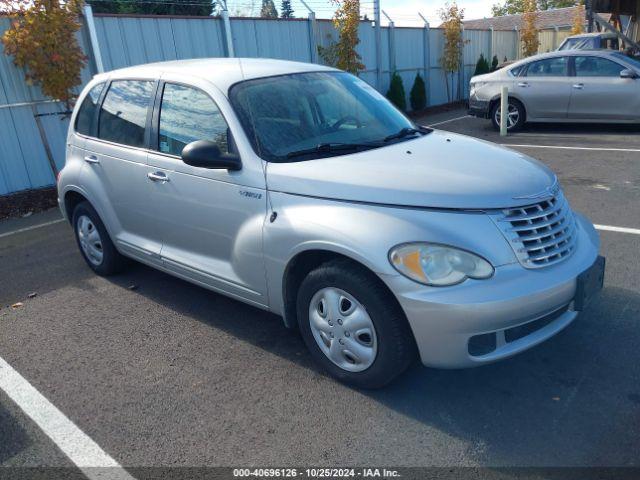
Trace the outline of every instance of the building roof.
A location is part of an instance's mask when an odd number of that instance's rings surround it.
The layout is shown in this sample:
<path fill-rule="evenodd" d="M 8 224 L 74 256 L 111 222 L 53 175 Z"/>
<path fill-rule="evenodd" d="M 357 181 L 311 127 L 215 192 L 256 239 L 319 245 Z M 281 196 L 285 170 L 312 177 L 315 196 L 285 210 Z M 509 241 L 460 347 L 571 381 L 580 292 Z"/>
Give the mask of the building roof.
<path fill-rule="evenodd" d="M 537 28 L 540 30 L 573 25 L 575 17 L 577 13 L 577 9 L 581 9 L 584 16 L 584 7 L 569 7 L 537 12 Z M 519 14 L 474 20 L 468 20 L 463 22 L 466 29 L 481 30 L 488 30 L 492 28 L 495 30 L 512 30 L 522 27 L 523 15 Z"/>

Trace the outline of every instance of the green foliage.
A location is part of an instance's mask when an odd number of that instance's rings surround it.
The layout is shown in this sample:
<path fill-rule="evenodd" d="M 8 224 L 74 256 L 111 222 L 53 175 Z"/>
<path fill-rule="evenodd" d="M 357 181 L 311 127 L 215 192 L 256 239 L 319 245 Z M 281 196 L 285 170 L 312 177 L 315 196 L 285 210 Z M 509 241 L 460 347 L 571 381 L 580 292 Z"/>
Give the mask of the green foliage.
<path fill-rule="evenodd" d="M 407 106 L 406 103 L 406 96 L 402 78 L 397 72 L 394 72 L 391 78 L 390 87 L 386 95 L 389 100 L 397 107 L 402 111 L 406 111 Z"/>
<path fill-rule="evenodd" d="M 329 66 L 337 67 L 338 61 L 338 51 L 337 42 L 332 41 L 332 37 L 329 33 L 326 37 L 327 37 L 328 46 L 317 45 L 318 54 L 324 63 Z"/>
<path fill-rule="evenodd" d="M 413 86 L 410 93 L 410 101 L 411 107 L 413 111 L 418 111 L 424 109 L 426 106 L 427 101 L 426 96 L 426 88 L 425 83 L 422 77 L 417 73 Z"/>
<path fill-rule="evenodd" d="M 499 16 L 521 14 L 527 10 L 526 0 L 505 0 L 501 3 L 495 4 L 492 8 L 493 16 Z M 571 7 L 576 5 L 576 0 L 537 0 L 537 10 L 547 10 L 561 8 Z M 577 3 L 584 4 L 584 0 L 581 0 Z"/>
<path fill-rule="evenodd" d="M 263 18 L 278 18 L 278 13 L 273 0 L 262 0 L 262 5 L 260 15 Z"/>
<path fill-rule="evenodd" d="M 491 72 L 496 71 L 498 68 L 500 63 L 498 58 L 497 55 L 494 55 L 491 66 Z"/>
<path fill-rule="evenodd" d="M 211 16 L 214 3 L 208 4 L 201 2 L 195 2 L 192 0 L 172 0 L 169 4 L 164 0 L 146 0 L 143 2 L 134 2 L 130 0 L 88 0 L 87 3 L 90 4 L 94 13 L 138 14 L 202 16 Z"/>
<path fill-rule="evenodd" d="M 474 76 L 486 74 L 490 72 L 490 67 L 488 62 L 486 58 L 485 58 L 483 54 L 481 54 L 476 65 Z"/>
<path fill-rule="evenodd" d="M 284 19 L 293 18 L 294 16 L 294 11 L 291 5 L 291 0 L 282 0 L 281 5 L 281 18 L 286 18 Z"/>

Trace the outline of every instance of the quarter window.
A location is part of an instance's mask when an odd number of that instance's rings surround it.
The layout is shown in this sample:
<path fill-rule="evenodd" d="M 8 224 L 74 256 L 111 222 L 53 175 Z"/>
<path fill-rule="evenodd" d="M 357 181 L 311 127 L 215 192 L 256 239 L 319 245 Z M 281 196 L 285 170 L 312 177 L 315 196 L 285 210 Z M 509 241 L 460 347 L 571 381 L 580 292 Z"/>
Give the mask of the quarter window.
<path fill-rule="evenodd" d="M 533 62 L 528 65 L 526 76 L 529 77 L 550 77 L 567 76 L 568 72 L 568 63 L 566 57 L 557 57 L 555 58 L 550 58 Z"/>
<path fill-rule="evenodd" d="M 144 147 L 144 136 L 147 114 L 153 90 L 154 81 L 143 81 L 125 80 L 123 81 L 112 81 L 100 111 L 98 136 L 101 139 L 135 147 Z"/>
<path fill-rule="evenodd" d="M 197 89 L 185 86 L 167 83 L 164 88 L 160 112 L 159 129 L 159 139 L 158 151 L 179 156 L 186 145 L 197 140 L 208 140 L 217 144 L 223 153 L 228 153 L 228 127 L 219 109 L 212 99 L 203 92 Z"/>
<path fill-rule="evenodd" d="M 75 128 L 78 133 L 85 135 L 91 135 L 93 123 L 100 95 L 104 87 L 105 83 L 101 83 L 94 86 L 89 92 L 83 101 L 76 118 Z"/>
<path fill-rule="evenodd" d="M 604 58 L 587 56 L 580 56 L 575 59 L 576 76 L 581 77 L 619 77 L 621 71 L 625 69 L 625 67 Z"/>

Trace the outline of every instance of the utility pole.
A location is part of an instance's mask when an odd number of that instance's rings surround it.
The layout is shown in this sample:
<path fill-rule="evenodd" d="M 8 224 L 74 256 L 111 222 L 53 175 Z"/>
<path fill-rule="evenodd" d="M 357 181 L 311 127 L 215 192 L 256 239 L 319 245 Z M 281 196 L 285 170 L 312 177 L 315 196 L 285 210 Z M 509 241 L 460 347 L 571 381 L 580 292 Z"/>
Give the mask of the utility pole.
<path fill-rule="evenodd" d="M 310 57 L 312 63 L 319 63 L 318 54 L 318 29 L 317 25 L 316 14 L 304 0 L 300 0 L 304 7 L 308 10 L 309 30 Z"/>
<path fill-rule="evenodd" d="M 382 57 L 381 34 L 381 13 L 380 0 L 374 0 L 374 11 L 375 33 L 375 40 L 376 62 L 376 87 L 378 91 L 382 91 Z"/>
<path fill-rule="evenodd" d="M 228 9 L 226 0 L 222 0 L 221 2 L 223 9 L 221 13 L 222 16 L 226 43 L 227 51 L 226 50 L 227 57 L 234 57 L 235 55 L 234 47 L 233 43 L 233 39 L 230 22 Z"/>
<path fill-rule="evenodd" d="M 430 75 L 431 68 L 430 43 L 430 26 L 428 21 L 426 17 L 419 12 L 418 15 L 423 20 L 424 24 L 424 38 L 423 42 L 424 56 L 423 62 L 424 70 L 424 77 L 426 85 L 426 94 L 427 106 L 431 106 L 430 99 L 431 92 Z"/>

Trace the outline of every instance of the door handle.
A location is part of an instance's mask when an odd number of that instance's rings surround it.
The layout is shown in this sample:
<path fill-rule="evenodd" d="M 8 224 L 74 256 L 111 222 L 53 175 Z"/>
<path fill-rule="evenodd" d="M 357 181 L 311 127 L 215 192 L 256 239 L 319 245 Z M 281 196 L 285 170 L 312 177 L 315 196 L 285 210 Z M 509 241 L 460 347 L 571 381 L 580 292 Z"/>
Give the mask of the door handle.
<path fill-rule="evenodd" d="M 520 82 L 519 84 L 518 82 L 518 87 L 525 88 L 527 88 L 531 85 L 527 82 Z"/>
<path fill-rule="evenodd" d="M 91 164 L 99 164 L 100 162 L 96 155 L 88 155 L 84 157 L 84 161 Z"/>
<path fill-rule="evenodd" d="M 583 90 L 584 88 L 584 84 L 580 83 L 579 84 L 575 84 L 574 83 L 573 88 L 579 90 Z"/>
<path fill-rule="evenodd" d="M 165 183 L 170 181 L 169 177 L 163 172 L 148 172 L 147 177 L 152 181 Z"/>

